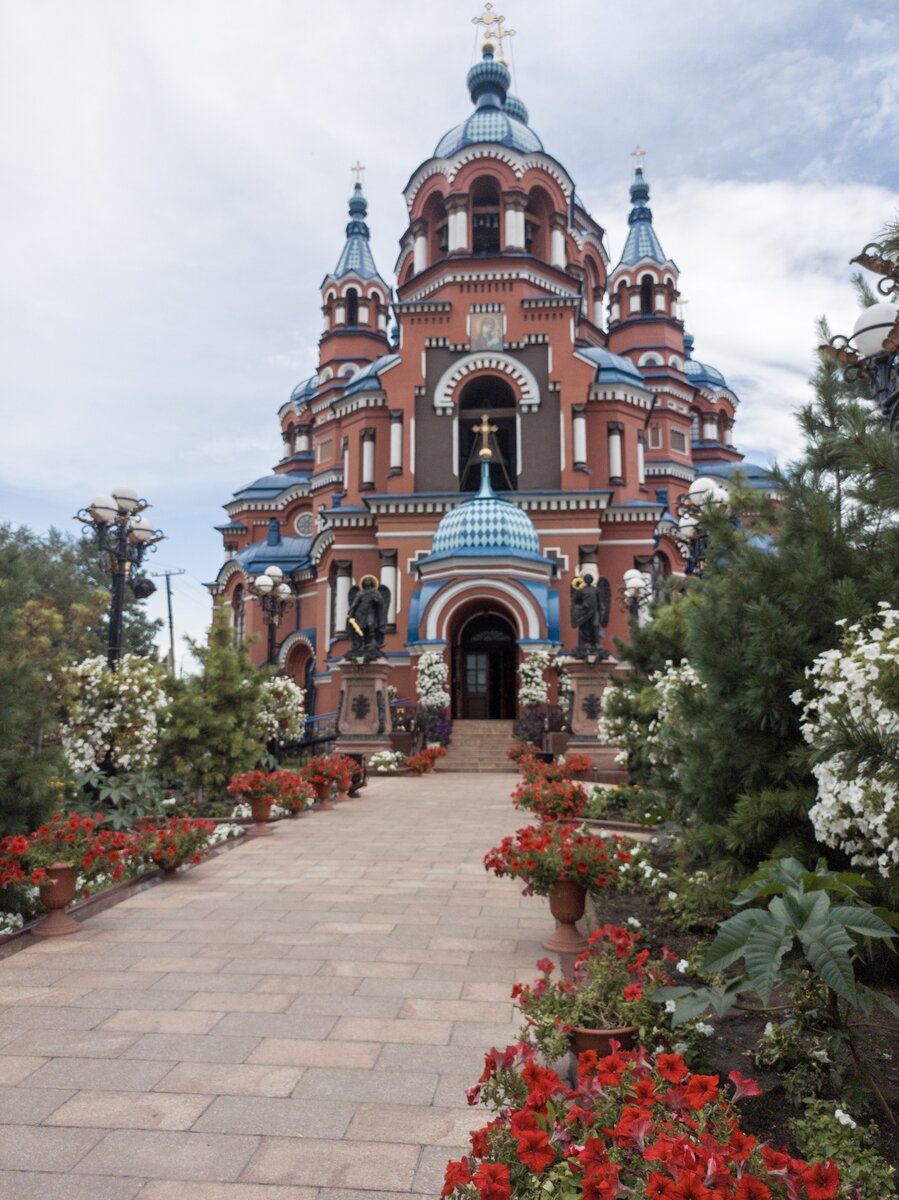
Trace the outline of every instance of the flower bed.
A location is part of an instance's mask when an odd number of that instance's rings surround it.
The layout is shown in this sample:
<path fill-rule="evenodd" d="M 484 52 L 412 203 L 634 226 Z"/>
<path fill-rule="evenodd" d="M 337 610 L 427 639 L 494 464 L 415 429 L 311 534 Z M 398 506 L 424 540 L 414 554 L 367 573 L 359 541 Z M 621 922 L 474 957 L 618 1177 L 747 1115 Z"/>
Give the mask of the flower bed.
<path fill-rule="evenodd" d="M 525 880 L 524 894 L 548 895 L 558 882 L 570 881 L 589 889 L 603 888 L 616 873 L 620 865 L 630 860 L 631 856 L 622 839 L 615 837 L 605 838 L 583 833 L 566 826 L 555 824 L 537 827 L 528 826 L 503 839 L 499 846 L 489 850 L 484 859 L 485 868 L 499 876 L 507 876 Z"/>
<path fill-rule="evenodd" d="M 582 817 L 586 806 L 587 794 L 582 786 L 569 780 L 554 781 L 543 779 L 537 779 L 531 782 L 522 783 L 512 794 L 513 802 L 517 808 L 531 812 L 542 821 L 550 821 L 564 818 L 573 819 Z"/>

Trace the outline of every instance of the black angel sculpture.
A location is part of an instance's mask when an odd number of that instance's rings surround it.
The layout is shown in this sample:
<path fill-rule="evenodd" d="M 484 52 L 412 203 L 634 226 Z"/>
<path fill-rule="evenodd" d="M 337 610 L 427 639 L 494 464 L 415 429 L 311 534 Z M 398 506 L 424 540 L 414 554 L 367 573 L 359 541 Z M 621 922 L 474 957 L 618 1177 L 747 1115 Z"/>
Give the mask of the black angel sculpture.
<path fill-rule="evenodd" d="M 611 656 L 600 644 L 603 628 L 608 624 L 611 608 L 611 590 L 608 580 L 601 577 L 595 587 L 592 574 L 587 573 L 573 579 L 571 587 L 571 605 L 570 612 L 572 624 L 578 632 L 578 643 L 576 649 L 571 652 L 572 656 L 580 659 L 595 658 L 603 659 Z"/>
<path fill-rule="evenodd" d="M 351 587 L 348 594 L 349 604 L 347 625 L 352 637 L 352 647 L 345 657 L 356 662 L 368 662 L 383 656 L 383 647 L 388 620 L 388 613 L 391 596 L 390 590 L 372 575 L 364 575 L 358 586 Z"/>

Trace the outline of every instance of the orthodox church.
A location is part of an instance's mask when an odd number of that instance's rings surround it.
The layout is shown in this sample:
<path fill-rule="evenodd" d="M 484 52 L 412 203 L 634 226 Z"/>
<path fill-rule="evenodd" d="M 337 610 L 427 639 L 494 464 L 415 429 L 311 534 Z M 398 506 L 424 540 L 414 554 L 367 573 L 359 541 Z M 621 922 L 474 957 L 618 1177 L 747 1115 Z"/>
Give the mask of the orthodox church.
<path fill-rule="evenodd" d="M 321 288 L 323 322 L 318 371 L 297 385 L 278 413 L 283 449 L 271 472 L 238 489 L 225 505 L 224 562 L 210 591 L 230 609 L 239 636 L 266 632 L 254 581 L 271 566 L 283 571 L 281 622 L 252 646 L 254 661 L 270 657 L 308 691 L 310 711 L 333 712 L 338 706 L 340 660 L 350 647 L 349 589 L 369 574 L 390 590 L 385 652 L 398 695 L 415 699 L 414 663 L 422 651 L 441 651 L 450 668 L 454 718 L 507 719 L 516 716 L 516 670 L 524 653 L 576 645 L 568 608 L 572 582 L 579 574 L 605 578 L 617 596 L 625 571 L 641 570 L 649 585 L 686 567 L 675 533 L 678 501 L 698 475 L 727 478 L 742 462 L 732 437 L 737 398 L 719 371 L 695 358 L 679 305 L 679 272 L 656 233 L 641 153 L 637 152 L 626 243 L 614 266 L 602 226 L 590 215 L 567 169 L 545 149 L 521 100 L 510 94 L 511 75 L 490 36 L 466 79 L 473 109 L 413 172 L 403 192 L 408 213 L 392 285 L 381 275 L 370 248 L 367 203 L 358 176 L 349 204 L 345 243 Z M 606 637 L 627 634 L 627 605 L 614 600 Z"/>

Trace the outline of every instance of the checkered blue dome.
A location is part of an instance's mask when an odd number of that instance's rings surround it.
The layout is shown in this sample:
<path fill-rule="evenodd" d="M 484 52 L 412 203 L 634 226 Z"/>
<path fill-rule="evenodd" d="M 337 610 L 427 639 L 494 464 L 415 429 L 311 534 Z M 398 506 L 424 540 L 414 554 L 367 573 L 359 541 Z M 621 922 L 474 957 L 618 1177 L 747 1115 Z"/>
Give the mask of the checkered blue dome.
<path fill-rule="evenodd" d="M 511 502 L 497 496 L 489 483 L 489 463 L 482 463 L 480 490 L 474 497 L 457 506 L 441 519 L 433 538 L 432 555 L 457 554 L 493 556 L 499 554 L 540 556 L 539 542 L 536 528 L 526 513 Z"/>
<path fill-rule="evenodd" d="M 472 100 L 476 107 L 475 112 L 441 138 L 434 152 L 434 157 L 448 157 L 465 147 L 479 143 L 498 143 L 522 152 L 535 152 L 543 150 L 542 142 L 527 124 L 528 116 L 525 106 L 517 98 L 507 96 L 511 80 L 508 70 L 504 64 L 494 59 L 492 48 L 485 45 L 483 59 L 472 67 L 467 76 L 467 83 Z"/>

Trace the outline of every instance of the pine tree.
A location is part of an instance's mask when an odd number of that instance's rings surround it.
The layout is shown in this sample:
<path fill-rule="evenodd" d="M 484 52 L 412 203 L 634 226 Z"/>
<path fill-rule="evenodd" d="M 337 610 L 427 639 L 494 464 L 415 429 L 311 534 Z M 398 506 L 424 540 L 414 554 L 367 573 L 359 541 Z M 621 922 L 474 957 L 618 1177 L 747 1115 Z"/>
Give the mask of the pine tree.
<path fill-rule="evenodd" d="M 253 667 L 244 646 L 238 644 L 224 607 L 216 613 L 206 646 L 190 641 L 191 648 L 202 668 L 200 673 L 173 684 L 174 696 L 166 718 L 167 724 L 160 752 L 161 774 L 177 786 L 197 790 L 206 798 L 223 798 L 231 775 L 253 769 L 264 752 L 263 741 L 257 728 L 260 683 L 270 675 Z"/>

